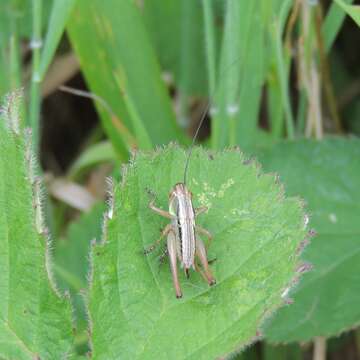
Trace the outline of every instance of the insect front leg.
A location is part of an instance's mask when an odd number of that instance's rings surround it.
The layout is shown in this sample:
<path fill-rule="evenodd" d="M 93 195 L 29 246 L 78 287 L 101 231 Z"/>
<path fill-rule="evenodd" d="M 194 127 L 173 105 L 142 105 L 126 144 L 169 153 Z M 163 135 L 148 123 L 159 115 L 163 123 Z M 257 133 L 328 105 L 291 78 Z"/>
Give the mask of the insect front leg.
<path fill-rule="evenodd" d="M 149 204 L 149 208 L 158 214 L 164 217 L 171 219 L 173 219 L 173 217 L 169 212 L 159 208 L 155 206 L 155 199 L 151 200 Z"/>
<path fill-rule="evenodd" d="M 204 244 L 201 239 L 198 236 L 196 239 L 196 254 L 199 259 L 201 264 L 207 281 L 210 286 L 216 284 L 216 281 L 212 274 L 208 263 L 206 249 Z"/>
<path fill-rule="evenodd" d="M 182 293 L 178 277 L 177 264 L 176 242 L 176 236 L 174 231 L 173 230 L 168 233 L 167 242 L 168 256 L 169 254 L 171 272 L 172 272 L 173 283 L 175 290 L 176 295 L 177 299 L 182 297 Z"/>
<path fill-rule="evenodd" d="M 169 224 L 162 230 L 160 238 L 154 243 L 148 247 L 148 248 L 144 250 L 144 254 L 146 255 L 150 253 L 160 244 L 162 240 L 172 229 L 172 225 L 170 224 Z"/>

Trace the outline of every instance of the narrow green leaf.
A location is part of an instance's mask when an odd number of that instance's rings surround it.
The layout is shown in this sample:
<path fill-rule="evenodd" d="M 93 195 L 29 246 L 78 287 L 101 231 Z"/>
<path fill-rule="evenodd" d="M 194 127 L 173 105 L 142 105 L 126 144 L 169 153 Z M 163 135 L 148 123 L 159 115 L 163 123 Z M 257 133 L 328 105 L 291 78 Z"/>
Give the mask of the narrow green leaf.
<path fill-rule="evenodd" d="M 215 96 L 216 114 L 212 120 L 212 148 L 217 149 L 230 144 L 234 145 L 236 136 L 236 115 L 239 111 L 238 106 L 238 100 L 240 89 L 240 83 L 244 70 L 244 66 L 246 59 L 246 51 L 248 42 L 251 37 L 250 32 L 251 21 L 253 17 L 255 6 L 254 2 L 246 0 L 241 2 L 237 1 L 230 1 L 226 2 L 226 10 L 223 39 L 221 48 L 217 87 Z"/>
<path fill-rule="evenodd" d="M 352 19 L 356 22 L 359 27 L 360 25 L 360 5 L 348 5 L 345 1 L 341 0 L 334 0 Z"/>
<path fill-rule="evenodd" d="M 8 116 L 5 110 L 0 120 L 0 274 L 0 358 L 5 359 L 29 360 L 40 359 L 59 359 L 68 357 L 72 349 L 72 327 L 70 302 L 59 295 L 51 278 L 51 261 L 49 251 L 49 241 L 46 235 L 47 231 L 42 221 L 39 181 L 33 177 L 29 140 L 25 140 L 19 132 L 17 123 L 10 119 L 5 123 L 3 118 Z"/>
<path fill-rule="evenodd" d="M 208 94 L 210 96 L 214 96 L 216 85 L 216 66 L 217 60 L 216 49 L 215 26 L 214 15 L 214 11 L 212 2 L 205 0 L 202 1 L 204 24 L 204 29 L 206 45 L 206 58 L 207 62 L 208 84 L 209 89 Z"/>
<path fill-rule="evenodd" d="M 274 21 L 272 31 L 273 44 L 275 53 L 277 74 L 281 92 L 281 96 L 286 122 L 287 138 L 293 139 L 295 134 L 294 123 L 294 119 L 291 104 L 288 81 L 289 77 L 290 61 L 290 55 L 284 48 L 282 40 L 283 33 L 285 28 L 286 20 L 292 5 L 292 0 L 286 0 L 281 6 L 279 18 Z"/>
<path fill-rule="evenodd" d="M 203 65 L 205 61 L 204 52 L 202 27 L 203 23 L 201 7 L 201 3 L 191 0 L 181 0 L 181 18 L 180 41 L 180 48 L 179 79 L 178 83 L 179 99 L 179 122 L 184 128 L 188 127 L 190 122 L 189 109 L 189 98 L 192 92 L 191 91 L 194 87 L 192 84 L 199 79 L 203 84 L 205 81 L 205 69 Z"/>
<path fill-rule="evenodd" d="M 81 153 L 79 157 L 74 163 L 71 167 L 69 172 L 71 177 L 75 175 L 75 174 L 80 172 L 90 167 L 98 164 L 104 162 L 115 162 L 118 158 L 113 146 L 110 141 L 104 141 L 95 144 L 86 149 Z"/>
<path fill-rule="evenodd" d="M 138 153 L 123 175 L 122 183 L 115 185 L 114 201 L 104 224 L 104 236 L 101 243 L 95 244 L 91 252 L 92 264 L 91 286 L 89 296 L 89 312 L 91 323 L 92 353 L 95 359 L 212 359 L 245 346 L 254 340 L 263 320 L 284 302 L 284 292 L 293 282 L 299 262 L 297 249 L 306 235 L 303 211 L 298 200 L 293 198 L 285 198 L 273 175 L 261 175 L 257 165 L 253 163 L 247 165 L 241 153 L 233 150 L 211 154 L 200 148 L 195 148 L 189 170 L 189 187 L 194 195 L 194 206 L 206 205 L 210 210 L 198 218 L 197 223 L 210 231 L 215 236 L 209 251 L 209 259 L 217 259 L 211 266 L 218 283 L 210 288 L 198 273 L 192 272 L 189 280 L 180 270 L 180 280 L 184 295 L 181 300 L 175 298 L 168 264 L 159 267 L 156 254 L 145 257 L 142 250 L 159 238 L 159 230 L 169 222 L 148 209 L 149 198 L 146 189 L 157 193 L 157 205 L 166 209 L 170 189 L 183 178 L 183 170 L 186 153 L 173 144 L 156 152 Z"/>
<path fill-rule="evenodd" d="M 75 4 L 75 0 L 54 0 L 49 21 L 48 29 L 43 49 L 41 54 L 41 58 L 39 72 L 39 76 L 42 81 L 50 64 L 65 28 L 66 23 L 71 12 Z"/>
<path fill-rule="evenodd" d="M 206 79 L 205 56 L 202 9 L 200 1 L 184 0 L 174 0 L 170 1 L 156 0 L 148 0 L 143 3 L 142 15 L 153 45 L 163 70 L 167 71 L 171 74 L 176 85 L 187 94 L 196 95 L 207 93 Z M 214 1 L 210 0 L 209 4 Z"/>
<path fill-rule="evenodd" d="M 286 103 L 289 97 L 287 90 L 287 85 L 289 80 L 290 54 L 283 49 L 283 37 L 287 19 L 291 10 L 291 2 L 280 0 L 267 1 L 263 0 L 263 8 L 265 27 L 265 58 L 265 67 L 267 86 L 267 102 L 271 127 L 270 130 L 272 137 L 275 139 L 283 138 L 285 129 L 284 122 L 284 108 L 287 107 Z"/>
<path fill-rule="evenodd" d="M 261 8 L 254 1 L 227 1 L 223 44 L 221 52 L 220 67 L 218 73 L 218 88 L 215 96 L 216 114 L 213 119 L 212 130 L 212 146 L 216 148 L 238 144 L 245 146 L 251 144 L 256 136 L 261 95 L 265 72 L 264 51 L 264 29 Z"/>
<path fill-rule="evenodd" d="M 346 14 L 345 11 L 336 4 L 336 2 L 333 2 L 327 14 L 322 28 L 324 39 L 325 48 L 327 52 L 331 49 L 336 37 L 340 30 L 344 20 Z M 355 0 L 344 0 L 344 3 L 350 4 Z"/>
<path fill-rule="evenodd" d="M 17 23 L 19 32 L 19 37 L 27 39 L 31 39 L 32 29 L 32 19 L 31 15 L 32 9 L 32 1 L 24 0 L 2 0 L 0 3 L 0 43 L 2 48 L 4 39 L 8 40 L 11 34 L 12 30 L 12 25 L 15 21 Z M 42 11 L 43 15 L 43 29 L 46 29 L 49 20 L 50 10 L 51 12 L 52 1 L 45 1 L 43 5 Z"/>
<path fill-rule="evenodd" d="M 265 57 L 264 26 L 260 10 L 256 7 L 251 23 L 250 31 L 250 35 L 246 52 L 245 62 L 243 66 L 242 84 L 238 101 L 239 110 L 236 123 L 236 139 L 235 143 L 230 145 L 238 144 L 245 146 L 253 143 L 256 139 L 261 98 L 262 94 L 262 89 L 265 79 Z"/>
<path fill-rule="evenodd" d="M 358 139 L 347 140 L 338 138 L 318 142 L 304 140 L 292 143 L 283 143 L 276 146 L 261 158 L 266 169 L 279 172 L 289 194 L 300 194 L 309 205 L 311 224 L 318 234 L 311 242 L 304 256 L 315 268 L 305 275 L 303 280 L 293 293 L 294 304 L 279 311 L 267 329 L 266 335 L 269 340 L 276 342 L 307 341 L 317 336 L 334 336 L 360 323 L 360 284 L 359 279 L 360 245 L 359 239 L 360 233 L 359 217 L 360 213 L 360 193 L 358 187 L 360 180 L 360 143 Z"/>
<path fill-rule="evenodd" d="M 160 69 L 156 59 L 139 12 L 134 2 L 130 0 L 112 2 L 108 1 L 95 0 L 90 2 L 86 0 L 78 0 L 68 25 L 68 30 L 72 44 L 79 57 L 81 67 L 92 91 L 106 101 L 114 111 L 125 126 L 137 136 L 139 118 L 145 131 L 152 144 L 163 144 L 175 139 L 182 139 L 182 134 L 176 123 L 167 92 L 161 78 Z M 105 130 L 117 149 L 123 152 L 126 148 L 121 130 L 102 109 L 99 109 Z M 133 114 L 128 111 L 135 107 L 138 116 L 134 118 Z M 130 103 L 125 102 L 130 99 Z"/>

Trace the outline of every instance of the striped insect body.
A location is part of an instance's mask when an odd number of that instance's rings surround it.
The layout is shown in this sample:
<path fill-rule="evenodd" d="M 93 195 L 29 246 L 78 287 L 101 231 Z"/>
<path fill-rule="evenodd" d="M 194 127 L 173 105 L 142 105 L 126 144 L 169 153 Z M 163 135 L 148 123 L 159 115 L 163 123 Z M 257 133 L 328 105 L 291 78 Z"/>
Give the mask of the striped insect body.
<path fill-rule="evenodd" d="M 192 194 L 186 186 L 188 169 L 195 142 L 206 116 L 210 109 L 210 101 L 201 116 L 199 124 L 193 137 L 192 142 L 185 160 L 184 174 L 183 181 L 174 185 L 169 194 L 169 211 L 163 210 L 155 206 L 154 199 L 149 203 L 149 207 L 158 214 L 171 220 L 171 222 L 162 231 L 160 239 L 144 251 L 146 255 L 153 250 L 161 241 L 166 235 L 167 239 L 167 248 L 166 252 L 170 261 L 170 267 L 177 299 L 182 297 L 182 293 L 178 277 L 177 261 L 180 263 L 180 267 L 184 269 L 186 277 L 189 278 L 189 269 L 199 272 L 206 282 L 211 286 L 217 283 L 212 273 L 207 258 L 207 248 L 212 240 L 212 236 L 210 232 L 196 224 L 195 220 L 198 215 L 207 211 L 207 207 L 193 208 Z M 203 242 L 198 235 L 205 235 L 208 239 L 207 247 Z"/>
<path fill-rule="evenodd" d="M 193 145 L 192 144 L 186 160 L 184 175 L 184 181 L 174 185 L 169 195 L 169 211 L 163 210 L 155 206 L 154 197 L 149 205 L 150 209 L 162 216 L 170 219 L 170 223 L 164 228 L 158 241 L 145 250 L 145 255 L 153 250 L 157 245 L 161 243 L 162 238 L 167 237 L 167 254 L 169 258 L 174 287 L 177 298 L 182 298 L 182 293 L 179 281 L 177 264 L 179 261 L 181 267 L 184 271 L 188 279 L 190 274 L 189 270 L 193 270 L 199 272 L 204 279 L 210 286 L 214 285 L 216 281 L 211 272 L 207 258 L 207 250 L 205 245 L 199 235 L 205 235 L 208 239 L 208 246 L 213 238 L 210 232 L 196 224 L 196 217 L 202 213 L 207 212 L 207 207 L 194 208 L 192 198 L 192 194 L 186 186 L 186 175 Z M 201 121 L 197 131 L 193 140 L 193 144 L 198 131 L 201 125 Z"/>
<path fill-rule="evenodd" d="M 195 214 L 192 203 L 192 195 L 183 183 L 179 183 L 174 186 L 174 188 L 170 194 L 169 203 L 169 211 L 174 217 L 172 221 L 173 228 L 179 241 L 177 243 L 176 249 L 177 255 L 181 262 L 181 266 L 186 271 L 192 267 L 195 271 L 194 263 L 195 251 Z"/>
<path fill-rule="evenodd" d="M 171 220 L 171 222 L 163 229 L 159 240 L 145 250 L 145 255 L 154 250 L 156 246 L 160 244 L 162 239 L 167 236 L 167 253 L 170 261 L 170 265 L 176 297 L 181 299 L 182 293 L 178 276 L 178 270 L 177 263 L 180 262 L 180 267 L 184 269 L 186 277 L 189 278 L 189 270 L 194 270 L 200 273 L 210 286 L 214 285 L 216 281 L 211 272 L 207 258 L 206 246 L 200 238 L 199 234 L 207 236 L 210 242 L 213 236 L 205 229 L 195 224 L 195 220 L 196 216 L 206 211 L 207 207 L 202 207 L 194 209 L 192 201 L 192 194 L 188 189 L 184 183 L 177 183 L 170 192 L 169 197 L 169 211 L 163 210 L 155 206 L 154 199 L 150 202 L 149 207 L 158 214 Z"/>

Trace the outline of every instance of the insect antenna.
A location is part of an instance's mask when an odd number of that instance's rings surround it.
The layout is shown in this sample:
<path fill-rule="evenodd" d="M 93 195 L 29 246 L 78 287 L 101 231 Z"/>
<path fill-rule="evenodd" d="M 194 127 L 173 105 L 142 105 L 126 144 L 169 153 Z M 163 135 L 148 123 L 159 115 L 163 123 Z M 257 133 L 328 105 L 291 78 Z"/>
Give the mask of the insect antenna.
<path fill-rule="evenodd" d="M 185 186 L 186 184 L 188 168 L 192 152 L 196 140 L 199 132 L 209 110 L 211 105 L 211 102 L 209 101 L 206 107 L 202 113 L 201 118 L 194 135 L 187 155 L 184 171 L 184 177 L 183 182 Z"/>
<path fill-rule="evenodd" d="M 195 143 L 196 140 L 203 123 L 210 109 L 211 105 L 211 100 L 217 93 L 218 87 L 211 95 L 206 107 L 202 113 L 199 124 L 198 125 L 192 140 L 186 159 L 184 171 L 184 175 L 183 182 L 186 186 L 187 174 L 190 161 L 190 160 Z M 238 63 L 241 58 L 242 57 L 240 57 L 236 59 L 225 68 L 220 75 L 223 76 L 236 64 Z"/>

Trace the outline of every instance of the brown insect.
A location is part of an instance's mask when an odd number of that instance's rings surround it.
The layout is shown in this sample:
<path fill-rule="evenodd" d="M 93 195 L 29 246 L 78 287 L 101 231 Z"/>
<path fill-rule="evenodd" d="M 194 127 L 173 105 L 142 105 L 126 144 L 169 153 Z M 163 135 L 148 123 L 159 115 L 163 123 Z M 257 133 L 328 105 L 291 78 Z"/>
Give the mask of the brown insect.
<path fill-rule="evenodd" d="M 178 277 L 177 260 L 180 262 L 180 266 L 184 269 L 187 278 L 189 278 L 189 272 L 190 268 L 200 273 L 210 286 L 214 285 L 216 281 L 211 272 L 207 258 L 207 253 L 206 248 L 202 240 L 200 239 L 199 234 L 205 235 L 209 240 L 209 245 L 213 237 L 210 232 L 195 224 L 195 218 L 200 214 L 207 211 L 207 207 L 194 208 L 192 201 L 192 194 L 186 186 L 186 175 L 194 143 L 206 114 L 205 111 L 196 132 L 186 160 L 184 174 L 184 181 L 176 184 L 172 189 L 169 195 L 169 210 L 166 211 L 155 206 L 154 199 L 150 202 L 149 207 L 158 214 L 171 220 L 171 221 L 163 230 L 159 239 L 152 245 L 144 251 L 147 254 L 154 250 L 156 246 L 160 244 L 163 238 L 167 236 L 167 254 L 170 260 L 170 266 L 176 295 L 177 299 L 182 297 L 182 293 Z M 200 264 L 196 261 L 199 260 Z"/>

